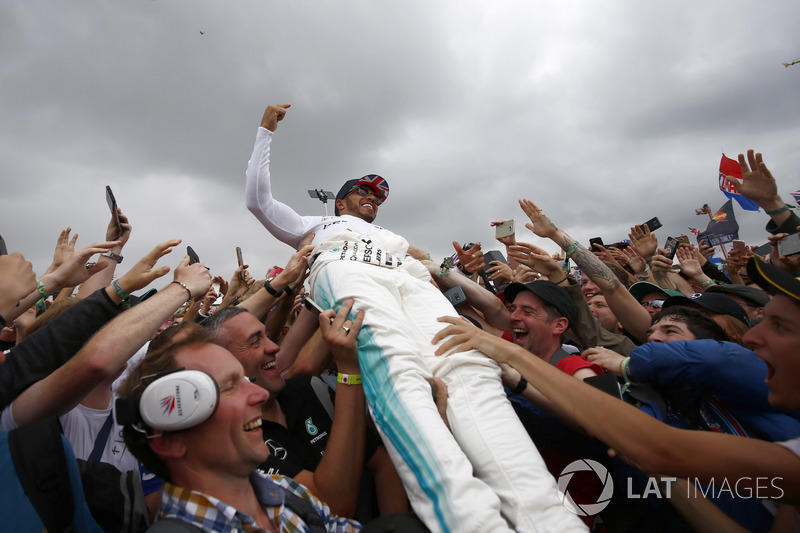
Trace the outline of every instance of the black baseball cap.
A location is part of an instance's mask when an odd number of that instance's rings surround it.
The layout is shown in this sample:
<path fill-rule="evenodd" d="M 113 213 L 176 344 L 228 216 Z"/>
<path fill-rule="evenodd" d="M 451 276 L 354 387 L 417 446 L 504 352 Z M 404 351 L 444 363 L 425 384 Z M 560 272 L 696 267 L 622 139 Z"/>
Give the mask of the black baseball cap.
<path fill-rule="evenodd" d="M 511 304 L 518 294 L 523 291 L 529 291 L 550 305 L 556 307 L 563 317 L 567 318 L 571 326 L 577 319 L 577 308 L 566 291 L 554 283 L 544 280 L 537 280 L 526 284 L 515 282 L 508 285 L 503 292 L 504 298 Z"/>
<path fill-rule="evenodd" d="M 705 292 L 729 294 L 740 298 L 746 301 L 756 307 L 763 307 L 768 303 L 770 298 L 768 293 L 763 290 L 750 286 L 735 284 L 716 284 L 707 288 Z"/>
<path fill-rule="evenodd" d="M 783 294 L 800 302 L 800 279 L 772 265 L 753 257 L 747 263 L 747 272 L 749 277 L 763 289 L 771 294 Z"/>
<path fill-rule="evenodd" d="M 709 292 L 697 293 L 687 296 L 673 296 L 667 299 L 664 303 L 664 308 L 678 305 L 690 307 L 694 304 L 710 312 L 723 315 L 729 315 L 739 320 L 749 326 L 749 320 L 744 308 L 731 298 L 724 294 Z"/>

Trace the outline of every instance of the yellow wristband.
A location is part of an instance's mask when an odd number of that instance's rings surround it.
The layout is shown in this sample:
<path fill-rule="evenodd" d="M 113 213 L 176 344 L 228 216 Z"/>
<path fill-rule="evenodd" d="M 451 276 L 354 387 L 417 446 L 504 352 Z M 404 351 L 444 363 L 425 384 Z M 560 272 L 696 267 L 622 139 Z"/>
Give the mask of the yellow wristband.
<path fill-rule="evenodd" d="M 360 374 L 344 374 L 339 372 L 337 376 L 337 382 L 342 384 L 349 385 L 358 385 L 362 384 L 362 378 Z"/>

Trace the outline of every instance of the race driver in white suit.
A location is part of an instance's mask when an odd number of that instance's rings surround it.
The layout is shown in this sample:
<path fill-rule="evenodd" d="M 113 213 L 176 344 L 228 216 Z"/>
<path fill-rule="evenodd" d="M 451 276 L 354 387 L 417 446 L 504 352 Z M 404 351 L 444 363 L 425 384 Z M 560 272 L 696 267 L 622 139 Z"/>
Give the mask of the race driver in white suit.
<path fill-rule="evenodd" d="M 436 317 L 457 314 L 448 301 L 431 283 L 429 272 L 420 262 L 406 255 L 408 244 L 404 238 L 372 223 L 389 190 L 385 180 L 375 174 L 348 181 L 336 197 L 336 216 L 302 216 L 272 197 L 269 170 L 270 143 L 279 121 L 286 115 L 289 104 L 266 108 L 247 170 L 246 198 L 248 208 L 273 236 L 296 249 L 306 235 L 315 232 L 308 282 L 313 299 L 322 307 L 338 309 L 349 298 L 356 300 L 353 311 L 364 310 L 363 323 L 358 334 L 358 350 L 364 390 L 372 416 L 404 484 L 415 512 L 432 531 L 470 532 L 535 531 L 586 531 L 582 523 L 561 504 L 555 483 L 504 394 L 498 364 L 476 351 L 437 358 L 431 339 L 443 326 Z M 448 389 L 447 416 L 451 430 L 446 427 L 433 401 L 430 382 L 433 376 L 443 379 Z"/>

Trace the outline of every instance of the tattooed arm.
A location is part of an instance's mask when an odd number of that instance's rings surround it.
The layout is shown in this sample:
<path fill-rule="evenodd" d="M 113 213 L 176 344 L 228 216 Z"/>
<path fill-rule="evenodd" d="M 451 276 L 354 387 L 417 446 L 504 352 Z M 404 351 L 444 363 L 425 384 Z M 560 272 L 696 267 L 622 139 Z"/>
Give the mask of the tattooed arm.
<path fill-rule="evenodd" d="M 636 300 L 608 267 L 593 254 L 550 220 L 544 212 L 530 200 L 522 199 L 518 203 L 532 222 L 525 226 L 540 237 L 551 239 L 565 251 L 569 253 L 584 275 L 588 276 L 601 290 L 610 308 L 625 329 L 642 342 L 646 342 L 646 333 L 651 324 L 650 315 Z"/>

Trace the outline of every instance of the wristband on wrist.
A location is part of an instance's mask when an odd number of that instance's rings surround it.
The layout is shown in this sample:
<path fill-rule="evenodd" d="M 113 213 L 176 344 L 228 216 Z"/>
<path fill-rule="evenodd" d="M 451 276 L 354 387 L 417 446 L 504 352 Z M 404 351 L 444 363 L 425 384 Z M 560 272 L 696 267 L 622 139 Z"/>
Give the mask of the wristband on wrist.
<path fill-rule="evenodd" d="M 562 269 L 566 276 L 569 272 L 569 262 L 572 255 L 579 246 L 578 242 L 576 240 L 565 252 L 565 256 L 564 263 Z"/>
<path fill-rule="evenodd" d="M 46 299 L 48 296 L 47 290 L 40 278 L 36 278 L 37 286 L 37 290 L 40 296 L 40 298 L 35 305 L 39 314 L 43 313 L 47 308 L 46 303 Z"/>
<path fill-rule="evenodd" d="M 271 285 L 270 280 L 265 280 L 263 287 L 269 294 L 276 298 L 280 298 L 282 291 L 277 290 Z"/>
<path fill-rule="evenodd" d="M 37 291 L 39 292 L 41 299 L 45 299 L 48 297 L 48 293 L 46 288 L 40 278 L 36 278 L 37 286 Z"/>
<path fill-rule="evenodd" d="M 516 386 L 512 389 L 512 393 L 519 395 L 527 388 L 527 384 L 528 384 L 527 380 L 523 377 L 522 376 Z"/>
<path fill-rule="evenodd" d="M 703 288 L 713 285 L 717 284 L 716 283 L 713 279 L 709 279 L 709 280 L 699 284 L 700 287 Z"/>
<path fill-rule="evenodd" d="M 362 376 L 359 374 L 344 374 L 340 372 L 337 375 L 337 382 L 346 385 L 358 385 L 362 384 Z"/>
<path fill-rule="evenodd" d="M 774 216 L 782 213 L 788 211 L 789 207 L 785 204 L 783 206 L 777 209 L 773 210 L 765 210 L 766 214 L 770 216 Z"/>
<path fill-rule="evenodd" d="M 187 291 L 188 295 L 188 297 L 187 302 L 193 298 L 192 294 L 190 290 L 186 284 L 177 280 L 173 280 L 170 284 L 177 284 L 181 286 Z"/>
<path fill-rule="evenodd" d="M 119 264 L 121 264 L 123 260 L 123 256 L 120 255 L 112 252 L 108 252 L 105 254 L 101 254 L 101 256 L 106 257 L 112 259 L 118 263 Z"/>
<path fill-rule="evenodd" d="M 39 277 L 36 278 L 37 286 L 37 290 L 40 296 L 40 298 L 35 305 L 39 314 L 43 313 L 47 308 L 46 304 L 46 300 L 48 296 L 47 290 L 44 284 Z"/>
<path fill-rule="evenodd" d="M 626 357 L 620 364 L 620 372 L 622 376 L 625 381 L 625 385 L 622 387 L 621 392 L 623 394 L 628 390 L 633 381 L 629 372 L 630 357 Z"/>
<path fill-rule="evenodd" d="M 113 288 L 122 301 L 123 308 L 127 309 L 131 307 L 130 298 L 129 294 L 124 290 L 117 279 L 113 279 L 111 283 Z"/>

